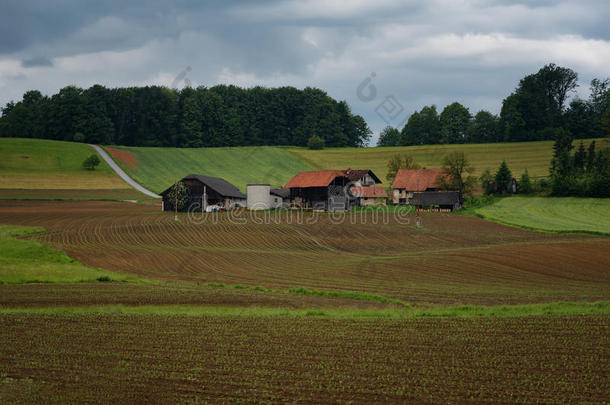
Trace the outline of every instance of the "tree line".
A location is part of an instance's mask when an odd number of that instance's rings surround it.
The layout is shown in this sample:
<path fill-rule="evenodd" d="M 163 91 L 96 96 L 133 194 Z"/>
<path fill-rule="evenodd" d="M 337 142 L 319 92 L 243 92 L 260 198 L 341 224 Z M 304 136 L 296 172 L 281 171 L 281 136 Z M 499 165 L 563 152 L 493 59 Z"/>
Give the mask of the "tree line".
<path fill-rule="evenodd" d="M 336 101 L 321 90 L 309 87 L 302 90 L 291 87 L 270 88 L 256 87 L 245 89 L 230 85 L 192 88 L 188 87 L 178 90 L 155 86 L 120 88 L 107 88 L 98 84 L 86 89 L 68 86 L 49 97 L 36 90 L 27 91 L 20 102 L 7 102 L 0 118 L 0 137 L 40 138 L 101 144 L 140 146 L 203 147 L 228 146 L 283 145 L 306 146 L 312 135 L 321 138 L 324 145 L 334 147 L 351 146 L 356 147 L 365 146 L 372 132 L 363 118 L 352 113 L 346 101 Z"/>
<path fill-rule="evenodd" d="M 574 98 L 568 103 L 569 98 L 577 86 L 578 75 L 573 70 L 553 64 L 547 64 L 536 73 L 528 75 L 521 79 L 515 91 L 503 100 L 499 117 L 485 110 L 477 112 L 473 117 L 468 108 L 457 102 L 448 105 L 439 114 L 435 105 L 424 107 L 410 116 L 402 130 L 388 126 L 381 132 L 377 146 L 401 146 L 437 144 L 512 142 L 547 140 L 554 140 L 561 134 L 567 131 L 575 139 L 602 137 L 610 134 L 610 78 L 592 80 L 590 86 L 590 94 L 588 99 Z"/>

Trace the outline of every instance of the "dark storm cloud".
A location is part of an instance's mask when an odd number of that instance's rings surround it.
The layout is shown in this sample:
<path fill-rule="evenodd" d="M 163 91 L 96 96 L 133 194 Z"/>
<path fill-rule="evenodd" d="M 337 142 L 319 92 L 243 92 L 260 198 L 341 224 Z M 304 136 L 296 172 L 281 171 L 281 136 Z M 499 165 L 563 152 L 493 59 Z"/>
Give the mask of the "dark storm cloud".
<path fill-rule="evenodd" d="M 120 1 L 25 1 L 0 3 L 0 104 L 20 98 L 24 91 L 35 87 L 49 94 L 68 84 L 86 87 L 96 83 L 112 86 L 157 84 L 170 86 L 179 73 L 190 66 L 186 79 L 194 85 L 213 85 L 220 82 L 248 86 L 314 86 L 323 88 L 333 97 L 347 100 L 355 112 L 363 115 L 377 132 L 385 123 L 376 112 L 377 107 L 387 96 L 395 96 L 410 113 L 427 103 L 436 103 L 440 108 L 456 99 L 475 111 L 483 107 L 498 113 L 501 100 L 513 90 L 519 78 L 552 61 L 579 71 L 584 93 L 591 78 L 610 76 L 606 63 L 610 58 L 610 8 L 605 0 L 556 0 L 524 1 L 502 0 L 431 0 L 426 2 L 410 0 L 332 0 L 205 1 Z M 373 83 L 378 90 L 378 99 L 364 103 L 356 94 L 357 86 L 372 72 L 376 73 Z"/>

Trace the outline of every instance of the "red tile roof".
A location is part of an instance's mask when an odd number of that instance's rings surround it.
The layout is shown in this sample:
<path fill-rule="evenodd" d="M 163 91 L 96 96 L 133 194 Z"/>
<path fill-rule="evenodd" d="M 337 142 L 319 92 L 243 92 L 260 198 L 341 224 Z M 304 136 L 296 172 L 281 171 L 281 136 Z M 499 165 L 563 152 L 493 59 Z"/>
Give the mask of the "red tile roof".
<path fill-rule="evenodd" d="M 326 187 L 337 177 L 347 178 L 344 172 L 340 170 L 323 170 L 321 171 L 316 171 L 302 172 L 293 177 L 284 187 L 287 188 L 296 188 L 319 187 Z"/>
<path fill-rule="evenodd" d="M 420 169 L 416 170 L 406 169 L 400 169 L 398 172 L 392 185 L 392 189 L 405 189 L 408 191 L 425 191 L 430 188 L 440 188 L 436 180 L 438 175 L 442 173 L 442 170 L 438 169 Z"/>
<path fill-rule="evenodd" d="M 386 190 L 382 187 L 365 187 L 355 186 L 350 189 L 351 193 L 354 197 L 375 198 L 386 198 L 387 194 Z"/>

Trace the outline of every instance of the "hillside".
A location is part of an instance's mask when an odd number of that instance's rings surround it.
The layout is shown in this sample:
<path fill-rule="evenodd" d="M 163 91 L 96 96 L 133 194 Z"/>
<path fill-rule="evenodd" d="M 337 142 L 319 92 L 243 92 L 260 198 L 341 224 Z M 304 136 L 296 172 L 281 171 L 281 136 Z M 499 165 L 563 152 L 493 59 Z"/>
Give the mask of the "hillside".
<path fill-rule="evenodd" d="M 330 148 L 318 151 L 294 147 L 269 147 L 199 148 L 154 148 L 124 147 L 108 148 L 114 157 L 128 173 L 132 177 L 154 191 L 159 192 L 173 183 L 175 179 L 190 173 L 199 173 L 214 176 L 223 177 L 245 191 L 246 183 L 269 183 L 273 186 L 280 186 L 298 172 L 304 170 L 360 168 L 370 168 L 389 186 L 385 180 L 387 160 L 396 153 L 413 155 L 418 163 L 425 167 L 434 168 L 440 167 L 443 156 L 447 153 L 456 150 L 462 151 L 467 155 L 475 169 L 475 175 L 479 176 L 486 167 L 494 172 L 504 158 L 507 162 L 514 175 L 518 176 L 527 168 L 531 176 L 547 176 L 552 153 L 553 141 L 536 142 L 456 145 L 437 145 L 406 147 L 360 148 Z M 608 140 L 597 140 L 598 145 L 610 146 Z M 117 150 L 130 153 L 117 153 Z"/>
<path fill-rule="evenodd" d="M 294 156 L 289 149 L 282 147 L 238 147 L 216 148 L 179 148 L 107 147 L 108 151 L 124 170 L 134 179 L 153 191 L 161 192 L 180 178 L 188 174 L 193 173 L 224 178 L 244 191 L 247 183 L 267 183 L 277 186 L 285 184 L 293 175 L 301 171 L 312 170 L 311 166 Z"/>
<path fill-rule="evenodd" d="M 132 199 L 140 199 L 142 195 L 134 190 L 115 174 L 113 170 L 101 159 L 100 165 L 93 171 L 84 170 L 81 163 L 95 151 L 86 144 L 69 142 L 33 139 L 11 138 L 0 138 L 0 198 L 54 198 L 63 199 L 67 198 Z"/>
<path fill-rule="evenodd" d="M 509 198 L 504 198 L 492 205 L 477 209 L 476 212 L 488 220 L 530 229 L 555 232 L 582 232 L 589 233 L 610 234 L 610 199 L 562 197 L 551 198 L 514 196 Z"/>

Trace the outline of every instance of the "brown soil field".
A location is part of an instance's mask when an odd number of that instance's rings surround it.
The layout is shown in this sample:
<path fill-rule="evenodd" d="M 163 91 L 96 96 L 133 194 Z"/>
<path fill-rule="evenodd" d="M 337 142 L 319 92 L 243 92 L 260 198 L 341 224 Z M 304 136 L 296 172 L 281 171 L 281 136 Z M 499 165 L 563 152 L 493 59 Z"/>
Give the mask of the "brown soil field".
<path fill-rule="evenodd" d="M 0 308 L 36 308 L 101 306 L 112 305 L 137 306 L 148 305 L 180 305 L 197 306 L 276 307 L 292 309 L 310 309 L 333 308 L 368 309 L 394 307 L 394 305 L 377 302 L 340 298 L 258 291 L 229 288 L 220 288 L 205 286 L 198 286 L 190 283 L 177 285 L 167 284 L 156 285 L 123 283 L 81 283 L 77 284 L 40 284 L 0 285 Z"/>
<path fill-rule="evenodd" d="M 276 223 L 262 223 L 264 214 L 253 216 L 248 212 L 207 215 L 202 223 L 195 223 L 184 213 L 176 223 L 172 213 L 163 213 L 156 207 L 125 203 L 54 201 L 0 201 L 0 223 L 43 226 L 47 231 L 30 237 L 61 249 L 88 266 L 127 272 L 158 280 L 235 284 L 284 289 L 304 286 L 310 289 L 366 292 L 413 302 L 425 302 L 449 304 L 509 304 L 559 301 L 606 300 L 610 298 L 610 238 L 573 235 L 557 235 L 526 231 L 460 215 L 431 213 L 422 214 L 422 229 L 415 229 L 413 217 L 409 224 L 390 215 L 387 223 L 373 223 L 371 212 L 350 222 L 335 224 L 338 217 L 326 214 L 305 214 L 300 224 L 296 213 L 288 212 Z"/>
<path fill-rule="evenodd" d="M 138 162 L 136 156 L 131 153 L 131 152 L 114 148 L 109 147 L 105 147 L 106 151 L 107 151 L 112 155 L 113 159 L 126 167 L 131 170 L 137 169 Z"/>
<path fill-rule="evenodd" d="M 594 316 L 460 319 L 358 320 L 287 317 L 201 317 L 140 315 L 2 314 L 0 321 L 0 403 L 250 403 L 254 402 L 357 403 L 599 403 L 607 401 L 610 390 L 610 346 L 606 343 L 610 330 L 610 316 Z"/>

